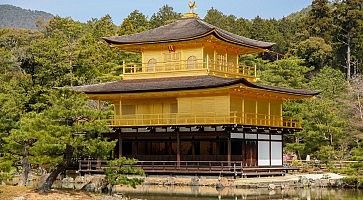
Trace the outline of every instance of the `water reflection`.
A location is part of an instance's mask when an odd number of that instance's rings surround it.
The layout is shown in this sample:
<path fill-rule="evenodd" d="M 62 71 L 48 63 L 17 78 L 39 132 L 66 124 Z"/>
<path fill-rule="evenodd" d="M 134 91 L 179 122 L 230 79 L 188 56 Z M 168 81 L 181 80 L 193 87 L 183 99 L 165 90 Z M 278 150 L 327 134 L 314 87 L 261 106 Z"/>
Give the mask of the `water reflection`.
<path fill-rule="evenodd" d="M 278 189 L 274 190 L 262 189 L 248 189 L 226 188 L 219 190 L 211 187 L 195 186 L 155 186 L 147 185 L 145 186 L 140 186 L 136 189 L 125 187 L 118 187 L 117 190 L 126 194 L 131 197 L 150 200 L 182 200 L 186 199 L 191 200 L 248 200 L 265 200 L 263 199 L 275 200 L 279 199 L 284 200 L 313 200 L 317 199 L 322 200 L 363 200 L 363 190 L 341 190 L 320 188 L 308 189 L 283 189 L 285 190 Z"/>

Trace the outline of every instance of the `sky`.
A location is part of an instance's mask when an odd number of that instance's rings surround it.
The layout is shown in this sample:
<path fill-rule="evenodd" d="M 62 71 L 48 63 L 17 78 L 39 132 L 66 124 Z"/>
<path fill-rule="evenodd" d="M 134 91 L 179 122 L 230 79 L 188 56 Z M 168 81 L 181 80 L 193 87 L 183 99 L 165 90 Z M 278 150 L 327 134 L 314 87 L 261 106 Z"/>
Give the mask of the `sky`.
<path fill-rule="evenodd" d="M 107 14 L 110 14 L 115 24 L 120 24 L 125 17 L 132 11 L 137 9 L 149 17 L 151 17 L 153 13 L 157 12 L 159 8 L 166 4 L 170 5 L 178 12 L 184 13 L 188 11 L 188 0 L 0 0 L 0 4 L 9 4 L 32 10 L 39 10 L 63 17 L 71 17 L 74 19 L 84 22 L 93 18 L 99 18 Z M 276 18 L 278 19 L 300 10 L 310 5 L 312 0 L 196 0 L 197 4 L 196 12 L 203 18 L 208 10 L 212 7 L 221 11 L 225 14 L 232 15 L 249 19 L 256 17 L 257 15 L 264 18 Z"/>

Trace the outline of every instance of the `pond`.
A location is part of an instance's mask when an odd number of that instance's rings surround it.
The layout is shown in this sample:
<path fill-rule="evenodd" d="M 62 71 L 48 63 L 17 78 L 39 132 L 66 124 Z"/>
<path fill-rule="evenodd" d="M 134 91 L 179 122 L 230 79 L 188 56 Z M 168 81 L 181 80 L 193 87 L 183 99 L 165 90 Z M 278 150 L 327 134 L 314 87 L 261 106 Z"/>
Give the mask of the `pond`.
<path fill-rule="evenodd" d="M 288 200 L 312 200 L 316 199 L 325 200 L 363 200 L 363 190 L 354 190 L 330 189 L 324 188 L 302 189 L 287 189 L 283 190 L 279 189 L 275 190 L 261 189 L 247 189 L 225 188 L 222 190 L 217 190 L 212 187 L 204 187 L 198 186 L 194 187 L 188 186 L 172 186 L 168 187 L 164 186 L 157 186 L 148 185 L 144 186 L 141 186 L 136 189 L 126 188 L 118 188 L 117 190 L 124 193 L 129 197 L 150 200 L 210 200 L 247 200 L 252 199 L 256 200 L 263 199 L 275 200 L 279 199 Z"/>

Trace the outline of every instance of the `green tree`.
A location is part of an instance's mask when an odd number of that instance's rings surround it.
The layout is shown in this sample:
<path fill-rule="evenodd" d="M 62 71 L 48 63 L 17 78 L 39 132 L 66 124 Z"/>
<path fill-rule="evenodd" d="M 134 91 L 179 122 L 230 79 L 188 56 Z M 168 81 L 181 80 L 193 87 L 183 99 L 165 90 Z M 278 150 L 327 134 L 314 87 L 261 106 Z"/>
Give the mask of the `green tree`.
<path fill-rule="evenodd" d="M 6 159 L 4 157 L 0 157 L 0 183 L 4 182 L 2 181 L 10 180 L 13 176 L 15 173 L 15 167 L 14 169 L 12 160 Z"/>
<path fill-rule="evenodd" d="M 123 21 L 119 29 L 118 34 L 121 35 L 127 35 L 142 32 L 148 30 L 150 25 L 145 15 L 141 13 L 137 10 L 136 10 L 132 12 L 123 20 Z"/>
<path fill-rule="evenodd" d="M 49 23 L 44 32 L 44 38 L 33 42 L 31 48 L 31 53 L 34 58 L 34 62 L 38 65 L 34 82 L 47 86 L 57 86 L 72 85 L 76 81 L 73 72 L 73 68 L 79 56 L 80 49 L 79 40 L 84 35 L 84 25 L 69 18 L 54 17 Z"/>
<path fill-rule="evenodd" d="M 134 188 L 138 185 L 139 185 L 143 182 L 143 178 L 133 177 L 131 178 L 127 176 L 134 175 L 142 176 L 144 175 L 144 171 L 142 169 L 135 166 L 137 164 L 137 160 L 133 159 L 129 159 L 124 157 L 121 157 L 121 158 L 114 160 L 108 162 L 107 167 L 105 170 L 106 179 L 108 183 L 109 191 L 110 195 L 112 192 L 112 190 L 115 185 L 126 185 L 131 186 Z"/>
<path fill-rule="evenodd" d="M 327 41 L 330 41 L 331 34 L 329 33 L 333 30 L 331 29 L 332 19 L 331 8 L 330 4 L 328 0 L 313 0 L 311 6 L 306 23 L 306 27 L 307 27 L 311 37 L 319 37 L 323 38 Z"/>
<path fill-rule="evenodd" d="M 310 38 L 306 40 L 299 43 L 296 50 L 296 55 L 304 59 L 307 65 L 315 68 L 315 70 L 318 70 L 327 65 L 331 64 L 332 52 L 333 50 L 331 46 L 325 42 L 323 38 L 315 37 L 310 37 Z"/>
<path fill-rule="evenodd" d="M 52 91 L 47 97 L 49 108 L 40 113 L 33 113 L 32 117 L 26 118 L 21 123 L 18 131 L 13 131 L 11 137 L 17 138 L 21 141 L 26 141 L 30 138 L 34 141 L 29 149 L 29 159 L 31 163 L 42 166 L 51 172 L 44 183 L 40 188 L 41 191 L 48 191 L 59 174 L 65 170 L 71 163 L 73 157 L 90 156 L 97 158 L 105 158 L 114 147 L 115 142 L 103 139 L 102 134 L 109 131 L 104 121 L 99 119 L 105 119 L 109 112 L 92 108 L 87 103 L 84 96 L 69 90 L 65 89 L 61 90 Z M 21 144 L 21 142 L 16 143 Z"/>
<path fill-rule="evenodd" d="M 116 51 L 110 48 L 108 44 L 100 38 L 103 37 L 117 35 L 117 26 L 113 24 L 111 17 L 107 15 L 99 19 L 94 19 L 86 24 L 85 29 L 85 34 L 79 40 L 79 55 L 73 68 L 73 74 L 75 78 L 74 83 L 75 85 L 79 85 L 95 83 L 114 80 L 119 80 L 122 70 L 122 61 L 127 59 L 126 53 Z"/>
<path fill-rule="evenodd" d="M 363 9 L 363 5 L 361 0 L 343 0 L 341 1 L 337 1 L 334 5 L 334 18 L 333 20 L 334 36 L 333 40 L 335 45 L 334 47 L 336 51 L 336 62 L 338 63 L 346 69 L 346 75 L 348 80 L 357 73 L 358 69 L 362 67 L 362 64 L 358 65 L 362 60 L 363 50 Z M 357 63 L 354 65 L 355 69 L 353 69 L 352 63 Z"/>
<path fill-rule="evenodd" d="M 36 137 L 37 133 L 33 126 L 37 126 L 33 117 L 36 117 L 35 113 L 29 113 L 22 117 L 20 123 L 19 128 L 14 128 L 8 136 L 4 139 L 6 143 L 5 142 L 6 153 L 4 157 L 7 158 L 15 163 L 21 163 L 22 178 L 20 184 L 21 185 L 26 186 L 28 181 L 29 174 L 31 170 L 31 167 L 29 159 L 30 157 L 29 151 L 30 149 L 36 141 Z"/>
<path fill-rule="evenodd" d="M 299 102 L 287 104 L 287 112 L 294 116 L 298 113 L 303 120 L 303 131 L 295 134 L 295 139 L 292 143 L 288 145 L 288 149 L 296 151 L 302 158 L 308 154 L 313 154 L 319 159 L 326 161 L 333 158 L 332 155 L 336 159 L 346 159 L 348 154 L 348 145 L 351 140 L 351 134 L 347 134 L 347 123 L 344 111 L 346 107 L 342 106 L 341 99 L 347 92 L 347 82 L 345 81 L 343 73 L 338 70 L 328 67 L 324 67 L 307 85 L 307 87 L 321 92 L 320 97 L 299 103 Z"/>
<path fill-rule="evenodd" d="M 348 83 L 345 79 L 344 74 L 340 71 L 336 69 L 329 67 L 324 67 L 311 81 L 309 84 L 310 88 L 317 90 L 321 92 L 320 95 L 324 98 L 332 100 L 336 100 L 340 98 L 346 94 L 348 88 Z"/>
<path fill-rule="evenodd" d="M 150 19 L 150 24 L 151 28 L 154 28 L 159 27 L 163 25 L 165 25 L 173 21 L 181 18 L 181 14 L 176 12 L 175 12 L 173 8 L 167 5 L 165 5 L 161 8 L 160 8 L 158 12 L 152 15 L 152 16 Z"/>
<path fill-rule="evenodd" d="M 300 59 L 292 57 L 280 60 L 273 62 L 267 63 L 261 70 L 261 82 L 270 85 L 279 86 L 297 88 L 306 88 L 306 84 L 308 83 L 308 78 L 307 80 L 306 75 L 311 69 L 305 66 L 303 61 Z"/>
<path fill-rule="evenodd" d="M 303 119 L 303 124 L 304 130 L 295 135 L 295 145 L 299 145 L 303 144 L 304 147 L 302 152 L 298 153 L 303 157 L 309 154 L 315 155 L 318 159 L 325 158 L 322 156 L 327 156 L 322 154 L 327 149 L 320 149 L 326 146 L 332 146 L 328 148 L 338 149 L 340 148 L 339 144 L 343 144 L 343 140 L 347 138 L 344 130 L 346 123 L 338 108 L 335 107 L 336 104 L 330 100 L 324 99 L 314 99 L 303 103 L 301 112 Z"/>
<path fill-rule="evenodd" d="M 106 15 L 98 19 L 93 18 L 93 19 L 87 22 L 87 24 L 86 24 L 88 29 L 87 32 L 91 33 L 93 37 L 99 39 L 103 37 L 110 36 L 115 36 L 117 32 L 117 26 L 114 24 L 110 15 Z"/>

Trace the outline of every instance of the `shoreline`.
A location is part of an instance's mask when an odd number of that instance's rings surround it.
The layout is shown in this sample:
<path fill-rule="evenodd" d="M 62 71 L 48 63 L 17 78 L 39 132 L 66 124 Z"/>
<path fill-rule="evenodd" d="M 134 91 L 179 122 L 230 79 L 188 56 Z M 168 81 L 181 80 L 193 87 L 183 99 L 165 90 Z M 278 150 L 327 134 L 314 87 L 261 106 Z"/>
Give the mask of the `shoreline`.
<path fill-rule="evenodd" d="M 323 174 L 288 174 L 284 176 L 265 177 L 245 178 L 240 178 L 232 179 L 234 178 L 214 177 L 208 177 L 174 176 L 154 176 L 146 177 L 145 180 L 144 185 L 162 185 L 169 186 L 173 185 L 178 186 L 198 186 L 221 187 L 252 188 L 268 188 L 272 189 L 276 187 L 286 188 L 289 187 L 326 187 L 335 186 L 340 183 L 345 176 L 340 175 L 332 173 L 325 173 Z"/>

